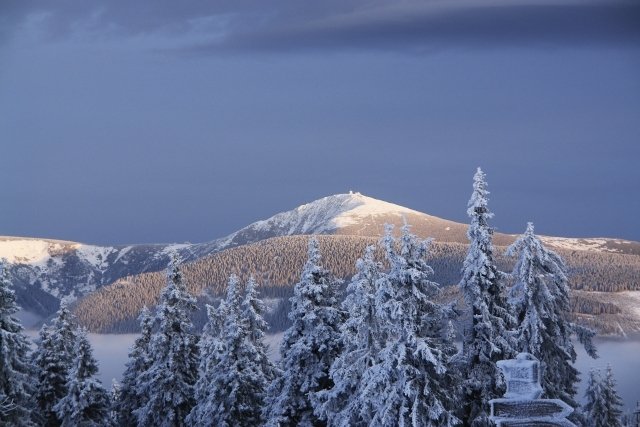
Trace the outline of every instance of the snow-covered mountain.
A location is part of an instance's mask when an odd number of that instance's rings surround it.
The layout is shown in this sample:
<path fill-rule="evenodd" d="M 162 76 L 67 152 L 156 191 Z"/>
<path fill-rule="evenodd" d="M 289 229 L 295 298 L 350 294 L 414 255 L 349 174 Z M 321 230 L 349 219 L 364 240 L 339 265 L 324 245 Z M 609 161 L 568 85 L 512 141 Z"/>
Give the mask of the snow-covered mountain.
<path fill-rule="evenodd" d="M 300 206 L 292 210 L 276 214 L 268 219 L 256 222 L 222 239 L 212 242 L 218 249 L 237 246 L 279 236 L 313 234 L 340 234 L 370 236 L 382 236 L 385 222 L 400 226 L 406 222 L 412 226 L 413 231 L 419 234 L 436 238 L 437 240 L 466 242 L 466 225 L 439 218 L 398 205 L 376 199 L 354 192 L 328 196 Z"/>
<path fill-rule="evenodd" d="M 56 310 L 61 299 L 73 300 L 89 293 L 101 286 L 111 283 L 120 278 L 149 271 L 158 271 L 166 266 L 172 249 L 188 255 L 189 245 L 180 244 L 164 245 L 98 246 L 66 241 L 17 237 L 0 237 L 0 258 L 4 258 L 8 265 L 8 270 L 20 304 L 24 308 L 34 313 L 45 316 Z"/>
<path fill-rule="evenodd" d="M 354 192 L 339 194 L 322 198 L 288 211 L 277 214 L 268 219 L 256 222 L 226 237 L 199 246 L 195 250 L 198 255 L 204 255 L 219 250 L 280 236 L 310 234 L 339 234 L 375 237 L 383 235 L 384 225 L 388 223 L 401 227 L 405 222 L 410 225 L 414 233 L 425 238 L 430 237 L 442 242 L 467 243 L 467 225 L 444 219 Z M 550 246 L 559 249 L 616 253 L 640 255 L 640 242 L 609 238 L 572 238 L 543 236 L 543 241 Z M 517 236 L 513 234 L 494 233 L 494 243 L 499 246 L 504 246 L 513 242 Z"/>
<path fill-rule="evenodd" d="M 466 225 L 443 219 L 357 193 L 350 193 L 329 196 L 275 215 L 268 219 L 256 222 L 223 238 L 196 244 L 165 244 L 114 246 L 98 246 L 66 241 L 13 237 L 0 237 L 0 258 L 6 258 L 20 304 L 30 311 L 46 316 L 56 310 L 61 298 L 72 300 L 89 293 L 120 278 L 163 269 L 166 265 L 171 251 L 178 251 L 186 261 L 192 261 L 223 250 L 275 237 L 305 234 L 335 234 L 375 237 L 382 236 L 385 222 L 400 226 L 406 222 L 412 226 L 412 231 L 423 237 L 432 237 L 441 242 L 467 243 Z M 614 239 L 576 239 L 548 237 L 544 241 L 551 246 L 564 249 L 624 253 L 640 255 L 640 243 Z M 514 236 L 496 233 L 494 240 L 497 245 L 506 245 L 514 241 Z"/>

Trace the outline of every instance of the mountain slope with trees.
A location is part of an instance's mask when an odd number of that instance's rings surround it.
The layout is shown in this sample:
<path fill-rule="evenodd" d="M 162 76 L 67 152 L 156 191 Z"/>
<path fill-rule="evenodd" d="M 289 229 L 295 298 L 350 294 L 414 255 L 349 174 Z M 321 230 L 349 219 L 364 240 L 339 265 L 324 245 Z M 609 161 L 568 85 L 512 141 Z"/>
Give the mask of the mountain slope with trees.
<path fill-rule="evenodd" d="M 299 279 L 305 260 L 308 236 L 284 236 L 226 250 L 183 265 L 185 283 L 190 292 L 200 300 L 202 323 L 205 317 L 203 304 L 215 301 L 223 294 L 229 275 L 236 274 L 243 282 L 253 275 L 261 286 L 261 293 L 271 305 L 272 312 L 277 301 L 292 295 L 292 286 Z M 620 291 L 640 291 L 640 257 L 613 253 L 558 250 L 568 266 L 569 285 L 573 291 L 571 301 L 573 314 L 580 319 L 580 323 L 595 326 L 601 333 L 616 334 L 640 331 L 640 319 L 625 298 L 620 298 Z M 165 283 L 164 272 L 154 272 L 124 278 L 102 288 L 77 302 L 73 309 L 83 325 L 96 332 L 130 332 L 138 329 L 137 317 L 143 306 L 154 307 Z M 378 242 L 378 238 L 340 235 L 317 236 L 325 265 L 338 277 L 348 278 L 355 274 L 355 263 L 367 246 Z M 460 272 L 467 249 L 465 244 L 433 242 L 429 262 L 435 271 L 434 280 L 446 287 L 459 283 L 461 276 Z M 501 271 L 512 271 L 514 260 L 503 255 L 505 248 L 497 246 L 496 251 L 496 262 Z M 377 250 L 374 257 L 384 263 L 383 251 Z M 455 289 L 445 289 L 445 294 L 456 297 Z M 273 313 L 267 316 L 272 324 L 277 321 Z M 280 321 L 284 320 L 286 308 L 282 307 Z M 280 322 L 275 329 L 281 329 L 284 325 Z"/>
<path fill-rule="evenodd" d="M 157 244 L 101 246 L 65 241 L 16 237 L 0 237 L 0 258 L 6 258 L 8 271 L 18 303 L 24 309 L 44 317 L 50 316 L 57 310 L 62 299 L 72 301 L 90 294 L 96 290 L 130 276 L 164 270 L 171 252 L 176 252 L 187 261 L 195 261 L 228 249 L 235 248 L 277 237 L 311 234 L 379 238 L 384 235 L 384 224 L 392 224 L 399 228 L 406 222 L 412 226 L 412 232 L 422 238 L 434 238 L 436 242 L 466 244 L 467 225 L 443 219 L 357 193 L 328 196 L 252 224 L 225 237 L 202 243 Z M 617 239 L 578 239 L 555 237 L 541 237 L 542 241 L 552 248 L 572 253 L 576 257 L 588 258 L 589 262 L 578 264 L 594 280 L 577 284 L 580 289 L 612 291 L 631 289 L 630 282 L 638 286 L 637 276 L 617 267 L 613 271 L 607 272 L 598 265 L 616 265 L 629 263 L 619 258 L 611 263 L 611 255 L 633 255 L 640 258 L 640 243 Z M 494 232 L 493 239 L 495 246 L 505 246 L 514 242 L 516 236 Z M 294 283 L 278 281 L 278 285 Z M 297 270 L 291 277 L 299 275 Z"/>

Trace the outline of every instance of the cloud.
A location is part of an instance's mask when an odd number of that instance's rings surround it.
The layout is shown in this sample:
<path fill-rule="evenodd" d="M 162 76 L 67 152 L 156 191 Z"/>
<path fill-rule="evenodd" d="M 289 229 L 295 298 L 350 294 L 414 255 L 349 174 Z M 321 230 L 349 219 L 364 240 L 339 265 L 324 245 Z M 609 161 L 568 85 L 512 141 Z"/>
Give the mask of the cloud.
<path fill-rule="evenodd" d="M 265 2 L 238 0 L 207 2 L 181 2 L 162 0 L 133 2 L 121 0 L 60 1 L 56 2 L 5 0 L 2 7 L 5 19 L 0 22 L 0 34 L 19 28 L 35 14 L 46 18 L 39 21 L 40 30 L 49 38 L 65 37 L 80 32 L 90 35 L 124 37 L 157 35 L 163 40 L 170 38 L 185 40 L 177 50 L 199 54 L 254 51 L 283 52 L 314 50 L 382 49 L 406 51 L 422 51 L 446 45 L 469 47 L 488 46 L 502 46 L 625 45 L 640 46 L 640 3 L 632 0 L 581 1 L 567 0 L 426 0 L 324 0 L 320 2 L 301 2 L 297 0 L 276 0 Z M 167 48 L 175 49 L 174 43 Z"/>
<path fill-rule="evenodd" d="M 535 46 L 548 47 L 568 45 L 582 45 L 615 44 L 640 46 L 640 3 L 558 3 L 530 4 L 513 3 L 507 4 L 472 4 L 434 5 L 372 9 L 310 21 L 229 34 L 224 40 L 193 47 L 194 51 L 261 51 L 290 51 L 314 49 L 384 49 L 414 51 L 427 50 L 445 45 L 469 47 L 494 46 Z"/>

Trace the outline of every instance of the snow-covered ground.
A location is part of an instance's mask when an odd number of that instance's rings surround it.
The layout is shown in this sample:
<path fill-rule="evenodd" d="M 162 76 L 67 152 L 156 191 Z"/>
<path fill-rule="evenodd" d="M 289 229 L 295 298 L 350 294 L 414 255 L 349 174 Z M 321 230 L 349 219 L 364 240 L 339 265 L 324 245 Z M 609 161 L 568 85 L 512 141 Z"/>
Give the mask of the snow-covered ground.
<path fill-rule="evenodd" d="M 50 251 L 54 251 L 62 249 L 62 244 L 46 240 L 32 239 L 17 239 L 8 239 L 0 241 L 0 259 L 3 258 L 10 263 L 21 263 L 30 264 L 36 266 L 45 266 L 50 257 Z"/>
<path fill-rule="evenodd" d="M 300 206 L 292 210 L 279 213 L 265 220 L 255 222 L 221 240 L 221 245 L 226 247 L 237 235 L 276 232 L 274 235 L 313 234 L 330 233 L 341 228 L 360 223 L 370 217 L 380 215 L 398 215 L 409 214 L 426 215 L 411 209 L 366 196 L 356 192 L 351 192 L 347 194 L 338 194 L 322 198 Z"/>
<path fill-rule="evenodd" d="M 628 304 L 628 308 L 633 311 L 638 319 L 640 319 L 640 292 L 636 291 L 626 291 L 618 294 L 623 295 Z M 639 388 L 640 390 L 640 385 Z"/>
<path fill-rule="evenodd" d="M 634 242 L 619 239 L 597 238 L 574 238 L 562 237 L 540 236 L 540 238 L 545 245 L 549 245 L 559 249 L 588 251 L 593 252 L 602 252 L 623 253 L 622 249 L 617 249 L 611 246 L 612 243 L 618 245 L 630 245 Z"/>
<path fill-rule="evenodd" d="M 109 246 L 100 246 L 88 245 L 74 242 L 32 238 L 6 237 L 0 236 L 0 259 L 4 258 L 10 263 L 27 265 L 45 267 L 50 260 L 55 258 L 62 250 L 76 250 L 79 257 L 90 264 L 99 268 L 105 264 L 108 255 L 116 249 Z"/>
<path fill-rule="evenodd" d="M 350 193 L 349 195 L 352 201 L 354 207 L 343 212 L 336 216 L 332 221 L 335 227 L 339 228 L 357 224 L 361 222 L 363 218 L 379 215 L 395 215 L 400 216 L 406 213 L 423 215 L 421 213 L 404 207 L 380 200 L 365 196 L 359 193 Z"/>

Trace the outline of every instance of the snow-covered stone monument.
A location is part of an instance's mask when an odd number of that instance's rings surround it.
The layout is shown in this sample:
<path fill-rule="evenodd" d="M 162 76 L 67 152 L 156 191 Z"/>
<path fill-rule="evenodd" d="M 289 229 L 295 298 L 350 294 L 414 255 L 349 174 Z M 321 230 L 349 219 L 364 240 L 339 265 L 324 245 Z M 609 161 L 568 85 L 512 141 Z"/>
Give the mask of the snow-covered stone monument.
<path fill-rule="evenodd" d="M 498 366 L 503 372 L 507 386 L 505 397 L 491 400 L 491 419 L 500 427 L 574 427 L 576 426 L 565 418 L 574 411 L 571 407 L 561 400 L 557 399 L 540 399 L 543 390 L 540 384 L 540 363 L 535 357 L 528 353 L 519 353 L 515 359 L 499 361 Z"/>

